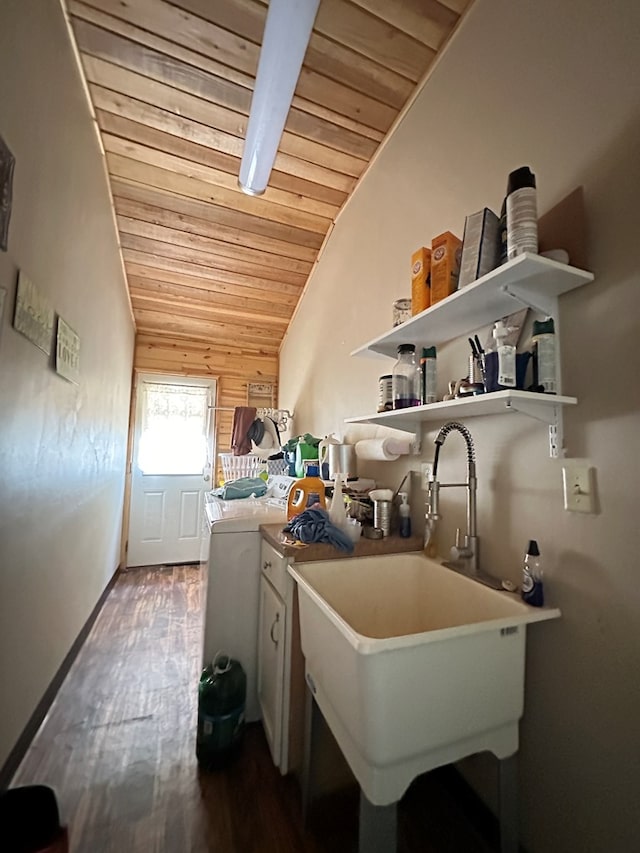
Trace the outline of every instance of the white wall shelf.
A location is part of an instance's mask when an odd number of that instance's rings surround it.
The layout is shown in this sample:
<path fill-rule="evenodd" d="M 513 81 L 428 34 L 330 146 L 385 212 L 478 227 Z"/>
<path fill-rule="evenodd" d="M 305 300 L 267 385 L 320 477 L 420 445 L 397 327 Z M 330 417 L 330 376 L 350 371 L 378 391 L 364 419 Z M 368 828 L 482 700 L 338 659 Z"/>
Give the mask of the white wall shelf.
<path fill-rule="evenodd" d="M 562 294 L 592 281 L 594 277 L 592 273 L 533 254 L 522 254 L 384 334 L 353 351 L 350 355 L 396 358 L 398 345 L 407 343 L 416 345 L 416 352 L 423 346 L 438 345 L 489 324 L 526 306 L 557 319 L 557 298 Z"/>
<path fill-rule="evenodd" d="M 432 421 L 443 422 L 450 419 L 460 419 L 472 416 L 503 414 L 509 412 L 519 412 L 535 418 L 549 425 L 557 424 L 560 411 L 563 406 L 577 404 L 577 399 L 573 397 L 536 393 L 516 390 L 504 390 L 496 392 L 413 407 L 346 419 L 346 423 L 369 423 L 401 430 L 419 435 L 421 423 Z"/>
<path fill-rule="evenodd" d="M 525 307 L 529 307 L 556 320 L 556 335 L 559 329 L 558 296 L 592 281 L 594 277 L 592 273 L 533 254 L 526 253 L 511 260 L 400 325 L 353 351 L 351 355 L 396 359 L 399 344 L 414 344 L 418 353 L 422 347 L 437 345 L 458 338 Z M 504 390 L 483 395 L 347 419 L 346 423 L 370 423 L 410 432 L 419 437 L 421 423 L 474 416 L 520 412 L 541 421 L 549 426 L 549 447 L 552 458 L 561 455 L 563 443 L 563 406 L 577 404 L 577 398 L 558 395 L 548 395 L 516 390 Z"/>

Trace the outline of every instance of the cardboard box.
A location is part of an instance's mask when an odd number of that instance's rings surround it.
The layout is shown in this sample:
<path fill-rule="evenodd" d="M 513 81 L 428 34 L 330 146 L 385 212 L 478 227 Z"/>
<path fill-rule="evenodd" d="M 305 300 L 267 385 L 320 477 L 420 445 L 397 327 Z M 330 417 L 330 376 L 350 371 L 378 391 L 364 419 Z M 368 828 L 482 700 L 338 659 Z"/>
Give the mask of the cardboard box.
<path fill-rule="evenodd" d="M 431 253 L 431 301 L 432 305 L 456 291 L 459 276 L 462 246 L 462 241 L 448 230 L 432 240 Z"/>
<path fill-rule="evenodd" d="M 412 254 L 411 261 L 411 272 L 412 276 L 411 291 L 411 301 L 412 315 L 416 315 L 430 306 L 431 302 L 430 293 L 431 249 L 422 247 Z"/>
<path fill-rule="evenodd" d="M 475 281 L 498 266 L 500 259 L 500 247 L 499 218 L 494 212 L 485 207 L 479 212 L 466 216 L 460 271 L 458 282 L 459 289 Z"/>

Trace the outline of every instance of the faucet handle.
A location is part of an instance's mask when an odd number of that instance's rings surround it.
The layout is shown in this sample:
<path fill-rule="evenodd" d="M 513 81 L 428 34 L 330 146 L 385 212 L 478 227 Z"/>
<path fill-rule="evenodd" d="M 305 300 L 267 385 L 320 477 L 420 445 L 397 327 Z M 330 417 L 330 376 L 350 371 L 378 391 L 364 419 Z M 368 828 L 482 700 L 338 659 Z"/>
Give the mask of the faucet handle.
<path fill-rule="evenodd" d="M 468 537 L 464 535 L 464 544 L 461 544 L 461 537 L 462 539 L 460 528 L 456 528 L 455 545 L 451 547 L 450 551 L 451 559 L 455 561 L 462 559 L 467 559 L 471 557 L 473 553 L 469 543 Z"/>

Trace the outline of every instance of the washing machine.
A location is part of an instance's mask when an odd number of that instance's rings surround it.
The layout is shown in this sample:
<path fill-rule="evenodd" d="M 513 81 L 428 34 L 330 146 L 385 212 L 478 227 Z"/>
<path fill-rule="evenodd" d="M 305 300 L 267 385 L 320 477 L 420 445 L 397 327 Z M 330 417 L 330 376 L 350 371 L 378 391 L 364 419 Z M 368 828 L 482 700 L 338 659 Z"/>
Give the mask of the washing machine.
<path fill-rule="evenodd" d="M 209 535 L 208 552 L 206 556 L 206 601 L 204 614 L 203 666 L 210 662 L 218 651 L 223 651 L 240 661 L 247 678 L 246 721 L 250 722 L 259 720 L 261 715 L 257 694 L 257 661 L 261 538 L 258 527 L 263 524 L 286 524 L 288 492 L 296 479 L 283 475 L 271 475 L 267 481 L 267 491 L 264 497 L 225 501 L 210 493 L 205 496 L 205 516 Z"/>

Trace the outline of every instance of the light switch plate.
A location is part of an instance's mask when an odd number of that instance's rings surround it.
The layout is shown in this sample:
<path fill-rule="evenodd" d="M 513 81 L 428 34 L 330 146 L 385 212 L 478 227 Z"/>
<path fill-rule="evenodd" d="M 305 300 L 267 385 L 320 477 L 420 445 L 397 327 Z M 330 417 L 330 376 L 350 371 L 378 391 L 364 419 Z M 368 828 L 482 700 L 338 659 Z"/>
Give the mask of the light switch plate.
<path fill-rule="evenodd" d="M 568 512 L 595 513 L 595 484 L 594 471 L 587 460 L 565 460 L 562 470 L 563 476 L 564 507 Z"/>

